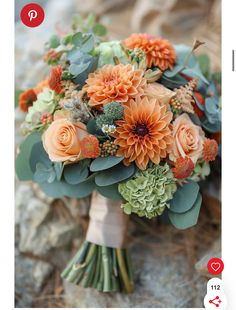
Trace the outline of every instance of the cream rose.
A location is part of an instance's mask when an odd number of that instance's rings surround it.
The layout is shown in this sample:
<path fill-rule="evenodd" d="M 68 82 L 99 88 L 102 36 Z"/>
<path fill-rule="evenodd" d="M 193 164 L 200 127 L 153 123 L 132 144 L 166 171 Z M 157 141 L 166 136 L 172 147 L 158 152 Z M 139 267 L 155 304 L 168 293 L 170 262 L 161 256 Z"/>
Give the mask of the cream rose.
<path fill-rule="evenodd" d="M 67 119 L 63 118 L 64 119 L 58 119 L 52 122 L 52 123 L 48 128 L 43 135 L 43 145 L 51 160 L 52 161 L 56 162 L 73 161 L 77 160 L 81 158 L 81 141 L 84 137 L 88 135 L 85 124 L 78 122 L 75 124 L 71 122 Z"/>
<path fill-rule="evenodd" d="M 183 157 L 187 156 L 192 159 L 194 163 L 202 156 L 203 144 L 205 137 L 203 130 L 198 126 L 194 124 L 186 113 L 184 113 L 176 118 L 176 119 L 173 123 L 173 136 L 174 138 L 173 147 L 169 157 L 174 161 L 179 157 Z"/>

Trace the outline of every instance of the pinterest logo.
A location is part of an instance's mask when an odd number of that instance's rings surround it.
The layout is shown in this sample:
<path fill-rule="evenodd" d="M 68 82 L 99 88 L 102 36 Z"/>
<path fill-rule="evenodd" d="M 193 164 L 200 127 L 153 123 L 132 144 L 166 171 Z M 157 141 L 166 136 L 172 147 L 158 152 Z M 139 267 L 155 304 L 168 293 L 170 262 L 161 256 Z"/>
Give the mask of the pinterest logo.
<path fill-rule="evenodd" d="M 23 23 L 25 25 L 28 27 L 36 27 L 40 25 L 43 21 L 45 16 L 43 8 L 39 5 L 35 3 L 31 3 L 24 6 L 21 11 L 20 16 Z"/>

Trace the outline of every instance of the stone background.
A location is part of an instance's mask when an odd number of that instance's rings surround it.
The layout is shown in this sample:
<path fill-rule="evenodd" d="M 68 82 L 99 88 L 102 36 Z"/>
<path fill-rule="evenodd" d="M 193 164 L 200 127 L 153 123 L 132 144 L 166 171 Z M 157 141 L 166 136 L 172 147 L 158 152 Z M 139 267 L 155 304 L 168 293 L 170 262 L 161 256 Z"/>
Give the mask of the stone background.
<path fill-rule="evenodd" d="M 220 195 L 219 182 L 210 182 L 204 189 L 204 201 L 198 225 L 185 231 L 179 231 L 156 220 L 148 221 L 135 217 L 131 217 L 130 230 L 130 245 L 135 271 L 136 289 L 134 294 L 130 296 L 119 294 L 100 294 L 91 289 L 82 289 L 61 281 L 60 273 L 83 239 L 88 222 L 88 211 L 89 199 L 78 201 L 70 199 L 56 200 L 45 197 L 35 185 L 26 182 L 19 183 L 16 179 L 16 207 L 15 214 L 16 236 L 15 240 L 16 246 L 15 299 L 16 307 L 155 307 L 201 307 L 206 288 L 208 274 L 205 265 L 210 256 L 220 256 Z M 78 12 L 85 16 L 90 12 L 96 13 L 101 22 L 107 25 L 109 32 L 108 38 L 124 38 L 132 32 L 147 32 L 151 34 L 165 36 L 176 44 L 181 42 L 192 44 L 195 38 L 207 43 L 200 52 L 207 52 L 211 59 L 213 68 L 220 69 L 220 36 L 221 26 L 220 21 L 221 3 L 217 0 L 87 0 L 42 0 L 37 2 L 45 7 L 46 18 L 43 24 L 36 28 L 26 28 L 19 20 L 19 11 L 28 1 L 16 1 L 15 53 L 16 65 L 15 80 L 16 88 L 24 88 L 34 85 L 48 74 L 48 70 L 42 60 L 44 43 L 55 30 L 68 27 L 72 14 Z M 22 139 L 18 129 L 24 115 L 16 109 L 16 147 Z"/>

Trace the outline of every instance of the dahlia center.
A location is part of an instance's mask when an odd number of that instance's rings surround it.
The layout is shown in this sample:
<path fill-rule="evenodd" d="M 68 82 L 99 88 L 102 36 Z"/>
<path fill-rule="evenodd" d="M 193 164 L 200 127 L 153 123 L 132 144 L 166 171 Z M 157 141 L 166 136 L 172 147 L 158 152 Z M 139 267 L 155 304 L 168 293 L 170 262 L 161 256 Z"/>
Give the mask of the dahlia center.
<path fill-rule="evenodd" d="M 143 137 L 149 133 L 149 131 L 146 125 L 144 124 L 137 124 L 136 128 L 135 129 L 135 133 L 138 135 Z"/>

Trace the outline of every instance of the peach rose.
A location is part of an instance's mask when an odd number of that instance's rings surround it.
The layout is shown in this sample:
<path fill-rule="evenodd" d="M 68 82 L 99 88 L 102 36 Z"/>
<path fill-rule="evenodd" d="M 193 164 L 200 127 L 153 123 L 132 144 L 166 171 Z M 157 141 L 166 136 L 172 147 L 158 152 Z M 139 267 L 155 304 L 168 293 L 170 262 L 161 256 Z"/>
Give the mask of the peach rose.
<path fill-rule="evenodd" d="M 74 161 L 82 158 L 81 151 L 81 140 L 88 135 L 85 124 L 78 122 L 75 124 L 68 120 L 64 118 L 65 119 L 60 119 L 54 120 L 48 128 L 44 133 L 42 139 L 44 148 L 48 154 L 50 159 L 55 162 Z"/>
<path fill-rule="evenodd" d="M 175 96 L 175 92 L 172 91 L 162 85 L 163 84 L 157 83 L 148 83 L 147 87 L 144 90 L 144 95 L 149 97 L 150 99 L 152 98 L 156 98 L 162 105 L 166 105 L 170 103 L 171 98 Z"/>
<path fill-rule="evenodd" d="M 194 124 L 186 113 L 184 113 L 176 118 L 176 119 L 173 123 L 173 133 L 174 141 L 170 155 L 170 159 L 174 161 L 178 158 L 187 156 L 193 160 L 194 164 L 202 155 L 203 147 L 203 143 L 205 139 L 204 131 L 198 126 Z"/>

